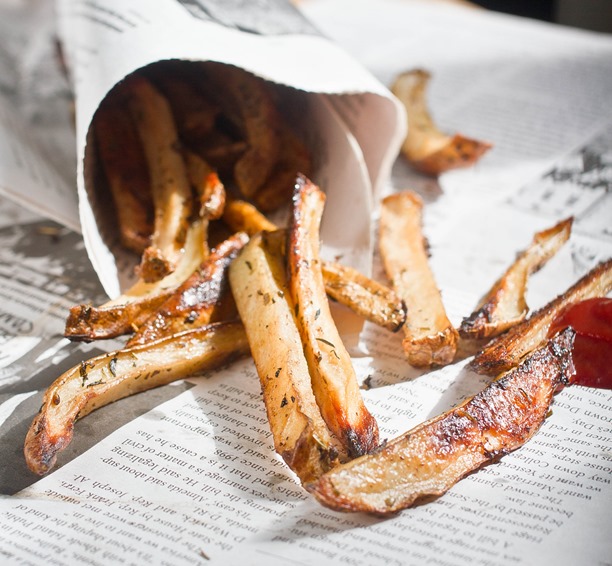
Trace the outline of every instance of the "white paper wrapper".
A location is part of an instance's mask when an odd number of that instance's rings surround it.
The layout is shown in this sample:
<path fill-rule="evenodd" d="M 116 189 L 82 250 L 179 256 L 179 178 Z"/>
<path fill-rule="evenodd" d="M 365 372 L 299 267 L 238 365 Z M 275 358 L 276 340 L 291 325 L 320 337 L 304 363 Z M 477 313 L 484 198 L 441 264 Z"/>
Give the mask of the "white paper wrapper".
<path fill-rule="evenodd" d="M 107 0 L 104 5 L 76 0 L 58 0 L 58 28 L 75 93 L 76 109 L 77 171 L 80 221 L 88 253 L 106 291 L 113 298 L 127 285 L 133 266 L 122 261 L 103 223 L 97 207 L 90 196 L 87 165 L 89 160 L 87 140 L 93 116 L 100 103 L 113 87 L 132 72 L 160 61 L 214 61 L 235 65 L 275 83 L 295 89 L 296 125 L 315 154 L 316 169 L 311 177 L 329 195 L 322 227 L 323 256 L 337 258 L 364 271 L 369 272 L 372 245 L 371 218 L 373 198 L 384 184 L 405 133 L 403 109 L 382 84 L 340 49 L 319 34 L 292 5 L 280 0 L 263 2 L 159 0 L 153 4 L 144 0 Z"/>

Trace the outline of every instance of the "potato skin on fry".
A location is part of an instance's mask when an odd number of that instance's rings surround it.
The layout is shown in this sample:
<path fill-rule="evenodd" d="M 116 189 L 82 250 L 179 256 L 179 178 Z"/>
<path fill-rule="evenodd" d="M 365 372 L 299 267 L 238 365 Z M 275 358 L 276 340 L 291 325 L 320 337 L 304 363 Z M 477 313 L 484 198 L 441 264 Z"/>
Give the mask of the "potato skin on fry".
<path fill-rule="evenodd" d="M 564 293 L 534 313 L 528 318 L 505 333 L 493 339 L 474 357 L 468 366 L 475 372 L 487 375 L 495 375 L 502 371 L 506 371 L 518 364 L 521 359 L 545 340 L 549 327 L 553 320 L 565 306 L 578 301 L 594 297 L 602 297 L 612 291 L 612 259 L 599 264 L 571 287 Z"/>
<path fill-rule="evenodd" d="M 263 396 L 276 450 L 303 482 L 313 481 L 337 462 L 338 451 L 323 420 L 313 394 L 308 369 L 294 315 L 294 310 L 286 280 L 286 269 L 282 249 L 284 242 L 284 231 L 255 235 L 230 267 L 230 280 L 237 307 L 244 324 L 262 388 Z"/>
<path fill-rule="evenodd" d="M 568 218 L 547 229 L 536 233 L 530 246 L 523 251 L 479 303 L 478 307 L 470 316 L 463 319 L 458 331 L 462 338 L 479 339 L 492 337 L 500 334 L 525 319 L 528 311 L 528 307 L 525 298 L 527 287 L 528 277 L 540 269 L 560 249 L 570 236 L 573 218 Z"/>
<path fill-rule="evenodd" d="M 171 294 L 142 324 L 127 343 L 128 347 L 153 341 L 172 334 L 209 323 L 214 312 L 228 286 L 227 275 L 229 266 L 249 239 L 245 233 L 237 233 L 227 240 L 221 243 L 192 275 Z"/>
<path fill-rule="evenodd" d="M 366 454 L 378 446 L 378 424 L 364 404 L 350 357 L 344 346 L 331 316 L 321 269 L 321 260 L 319 256 L 319 226 L 326 196 L 317 186 L 301 175 L 297 180 L 295 186 L 293 211 L 290 226 L 287 258 L 291 293 L 296 306 L 298 326 L 311 377 L 314 394 L 324 419 L 331 431 L 341 442 L 351 457 Z"/>
<path fill-rule="evenodd" d="M 75 422 L 92 411 L 121 398 L 184 378 L 197 372 L 211 370 L 247 354 L 249 350 L 243 326 L 237 322 L 214 324 L 171 336 L 145 345 L 101 355 L 73 367 L 58 378 L 46 391 L 41 409 L 29 428 L 25 441 L 24 450 L 26 462 L 31 471 L 40 475 L 47 473 L 55 464 L 58 453 L 71 442 Z"/>
<path fill-rule="evenodd" d="M 426 96 L 426 90 L 432 74 L 422 69 L 415 69 L 398 74 L 390 89 L 405 107 L 408 121 L 408 133 L 402 147 L 402 154 L 414 169 L 429 175 L 436 176 L 455 168 L 466 167 L 472 165 L 487 151 L 493 146 L 489 143 L 469 138 L 460 134 L 448 135 L 439 130 L 432 118 L 429 111 Z"/>
<path fill-rule="evenodd" d="M 412 429 L 383 447 L 379 452 L 359 458 L 335 468 L 307 487 L 320 503 L 338 511 L 357 511 L 384 515 L 408 508 L 423 497 L 441 495 L 466 475 L 498 457 L 520 447 L 534 435 L 546 417 L 554 394 L 568 383 L 574 371 L 571 355 L 574 333 L 573 329 L 566 329 L 535 352 L 518 367 L 501 376 L 480 393 L 453 409 Z"/>

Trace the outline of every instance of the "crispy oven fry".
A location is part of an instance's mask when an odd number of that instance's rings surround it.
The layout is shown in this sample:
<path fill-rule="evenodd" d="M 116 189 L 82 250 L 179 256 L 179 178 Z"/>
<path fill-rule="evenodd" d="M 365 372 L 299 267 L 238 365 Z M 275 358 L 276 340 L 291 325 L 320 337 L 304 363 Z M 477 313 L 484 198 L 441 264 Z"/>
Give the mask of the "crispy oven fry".
<path fill-rule="evenodd" d="M 407 311 L 404 301 L 393 291 L 387 287 L 363 275 L 355 269 L 332 262 L 322 261 L 321 266 L 326 292 L 329 297 L 346 306 L 369 321 L 393 332 L 397 332 L 405 323 L 407 316 Z"/>
<path fill-rule="evenodd" d="M 122 97 L 106 99 L 100 106 L 93 120 L 96 145 L 106 180 L 114 201 L 122 244 L 127 248 L 141 254 L 149 243 L 153 228 L 153 205 L 148 168 L 140 141 L 133 122 Z"/>
<path fill-rule="evenodd" d="M 483 298 L 474 312 L 468 317 L 464 318 L 459 328 L 459 332 L 462 338 L 474 338 L 478 339 L 493 337 L 500 334 L 521 321 L 527 316 L 528 308 L 525 297 L 527 287 L 528 277 L 540 269 L 560 249 L 570 236 L 573 218 L 568 218 L 545 230 L 536 233 L 530 246 L 518 255 L 516 260 Z"/>
<path fill-rule="evenodd" d="M 280 149 L 279 123 L 280 117 L 268 86 L 265 81 L 238 68 L 227 65 L 209 65 L 204 67 L 207 79 L 213 86 L 219 97 L 218 102 L 231 120 L 242 131 L 248 148 L 238 157 L 233 170 L 234 180 L 241 193 L 247 198 L 251 198 L 270 176 L 277 161 Z"/>
<path fill-rule="evenodd" d="M 258 190 L 254 196 L 254 200 L 259 209 L 265 212 L 270 212 L 278 209 L 290 201 L 292 194 L 292 189 L 297 173 L 303 174 L 308 178 L 312 173 L 312 159 L 309 151 L 299 137 L 283 123 L 279 130 L 280 146 L 278 159 L 269 177 Z"/>
<path fill-rule="evenodd" d="M 244 233 L 236 233 L 212 251 L 210 255 L 192 275 L 181 285 L 161 304 L 157 307 L 135 332 L 127 343 L 128 347 L 144 344 L 178 332 L 204 325 L 210 322 L 215 311 L 219 306 L 224 293 L 228 291 L 227 275 L 229 266 L 249 239 Z"/>
<path fill-rule="evenodd" d="M 379 244 L 384 267 L 398 296 L 405 302 L 408 314 L 404 327 L 405 337 L 403 341 L 404 350 L 410 364 L 416 367 L 427 367 L 433 365 L 444 365 L 452 362 L 457 348 L 458 335 L 448 318 L 427 257 L 426 246 L 421 227 L 422 201 L 415 193 L 408 191 L 388 196 L 383 200 L 381 210 Z"/>
<path fill-rule="evenodd" d="M 132 332 L 151 316 L 152 312 L 167 300 L 174 290 L 195 271 L 203 260 L 203 251 L 204 233 L 201 220 L 197 220 L 190 225 L 183 258 L 177 270 L 156 283 L 145 283 L 141 278 L 129 289 L 121 295 L 99 307 L 94 307 L 88 304 L 77 305 L 71 308 L 65 326 L 64 335 L 71 340 L 86 341 L 111 338 Z"/>
<path fill-rule="evenodd" d="M 340 441 L 351 457 L 366 454 L 378 446 L 378 425 L 364 404 L 350 357 L 343 344 L 331 316 L 324 286 L 319 255 L 319 227 L 326 196 L 318 187 L 304 177 L 297 177 L 293 199 L 294 204 L 289 230 L 288 253 L 289 286 L 295 305 L 298 326 L 311 377 L 313 390 L 322 415 L 330 430 Z"/>
<path fill-rule="evenodd" d="M 154 228 L 150 246 L 144 251 L 140 268 L 141 277 L 146 282 L 158 281 L 175 270 L 182 256 L 192 209 L 191 191 L 172 113 L 169 103 L 153 86 L 147 79 L 140 75 L 132 75 L 125 83 L 130 111 L 135 122 L 143 147 L 150 174 L 155 213 Z"/>
<path fill-rule="evenodd" d="M 464 167 L 472 165 L 487 151 L 492 147 L 489 143 L 467 138 L 459 134 L 451 136 L 440 131 L 435 124 L 429 112 L 426 97 L 426 89 L 431 76 L 428 72 L 421 69 L 414 69 L 400 74 L 395 80 L 391 88 L 392 92 L 402 103 L 406 109 L 408 124 L 408 133 L 402 148 L 402 153 L 414 168 L 426 174 L 437 175 L 454 168 Z"/>
<path fill-rule="evenodd" d="M 243 326 L 236 322 L 215 324 L 171 336 L 148 344 L 101 355 L 77 365 L 60 376 L 46 391 L 41 408 L 30 427 L 26 437 L 24 451 L 27 465 L 33 472 L 41 475 L 46 473 L 54 466 L 58 453 L 68 445 L 73 435 L 74 423 L 94 410 L 124 397 L 178 380 L 198 372 L 210 371 L 234 359 L 248 354 L 249 350 Z"/>
<path fill-rule="evenodd" d="M 322 260 L 321 265 L 326 292 L 329 297 L 344 305 L 360 316 L 371 322 L 394 332 L 398 330 L 404 323 L 406 319 L 406 307 L 402 300 L 389 288 L 365 276 L 354 269 L 332 262 Z M 272 231 L 278 228 L 251 204 L 240 200 L 229 201 L 223 213 L 224 221 L 234 230 L 242 230 L 252 235 L 262 231 Z"/>
<path fill-rule="evenodd" d="M 496 458 L 520 447 L 534 435 L 546 418 L 554 394 L 568 382 L 574 372 L 571 355 L 574 333 L 572 329 L 567 329 L 537 350 L 519 366 L 502 375 L 480 393 L 451 410 L 416 427 L 387 444 L 375 454 L 367 455 L 337 467 L 324 475 L 307 488 L 322 504 L 339 511 L 360 511 L 383 515 L 396 512 L 411 506 L 421 498 L 443 494 L 464 476 Z"/>
<path fill-rule="evenodd" d="M 239 257 L 230 267 L 230 282 L 241 318 L 244 322 L 247 335 L 261 384 L 269 422 L 276 450 L 303 483 L 313 481 L 337 462 L 337 448 L 322 418 L 312 391 L 307 363 L 303 352 L 294 314 L 294 309 L 287 284 L 286 267 L 282 250 L 285 233 L 273 232 L 254 236 Z"/>
<path fill-rule="evenodd" d="M 171 107 L 179 136 L 188 145 L 194 144 L 212 134 L 215 128 L 215 123 L 220 112 L 219 106 L 200 89 L 180 72 L 173 72 L 166 66 L 161 66 L 160 72 L 150 71 L 153 84 L 160 90 L 167 99 Z"/>
<path fill-rule="evenodd" d="M 489 342 L 474 358 L 470 363 L 470 368 L 479 373 L 489 375 L 495 375 L 501 371 L 505 371 L 519 364 L 521 359 L 545 340 L 550 324 L 559 313 L 568 305 L 578 301 L 594 297 L 602 297 L 612 291 L 612 259 L 601 263 L 584 276 L 564 293 L 556 298 L 516 326 Z"/>

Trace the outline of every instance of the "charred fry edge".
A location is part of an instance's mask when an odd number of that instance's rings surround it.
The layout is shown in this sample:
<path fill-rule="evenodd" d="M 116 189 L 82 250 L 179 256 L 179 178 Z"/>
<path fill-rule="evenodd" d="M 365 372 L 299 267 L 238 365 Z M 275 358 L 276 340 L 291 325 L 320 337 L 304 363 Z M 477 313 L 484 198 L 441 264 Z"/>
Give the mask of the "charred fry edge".
<path fill-rule="evenodd" d="M 482 299 L 477 308 L 470 316 L 463 319 L 458 332 L 462 338 L 474 338 L 478 339 L 496 336 L 521 321 L 526 317 L 528 309 L 525 299 L 528 277 L 543 267 L 557 252 L 570 237 L 573 218 L 568 218 L 547 229 L 536 233 L 529 247 L 521 253 L 513 263 Z M 509 316 L 509 309 L 513 310 L 513 316 Z"/>
<path fill-rule="evenodd" d="M 228 268 L 248 240 L 246 234 L 238 232 L 216 247 L 199 268 L 160 305 L 150 315 L 138 328 L 127 343 L 128 347 L 146 343 L 197 326 L 201 326 L 209 323 L 214 312 L 228 286 L 227 281 Z"/>
<path fill-rule="evenodd" d="M 533 436 L 546 418 L 554 394 L 568 383 L 574 372 L 571 355 L 574 333 L 571 327 L 553 338 L 536 351 L 518 367 L 503 375 L 478 394 L 455 408 L 414 428 L 386 445 L 377 453 L 363 457 L 342 465 L 329 472 L 307 488 L 323 505 L 339 511 L 360 511 L 382 515 L 393 513 L 411 506 L 423 497 L 441 495 L 466 475 L 498 457 L 519 448 Z"/>
<path fill-rule="evenodd" d="M 470 368 L 478 373 L 489 375 L 495 375 L 517 365 L 523 357 L 545 340 L 548 329 L 553 320 L 565 306 L 577 301 L 594 297 L 604 296 L 612 290 L 612 258 L 598 265 L 567 290 L 521 323 L 494 339 L 481 350 L 469 364 Z"/>
<path fill-rule="evenodd" d="M 212 370 L 250 352 L 242 324 L 234 322 L 211 325 L 171 336 L 145 345 L 104 354 L 83 362 L 72 368 L 59 377 L 46 391 L 41 408 L 30 427 L 25 440 L 24 451 L 26 462 L 31 471 L 40 475 L 47 473 L 55 464 L 58 453 L 71 442 L 75 422 L 92 411 L 119 399 L 187 377 L 197 372 Z"/>
<path fill-rule="evenodd" d="M 293 209 L 290 224 L 287 257 L 291 294 L 296 307 L 296 316 L 311 378 L 313 390 L 323 418 L 332 432 L 340 441 L 351 456 L 365 454 L 378 446 L 378 425 L 364 404 L 350 357 L 343 344 L 333 321 L 325 291 L 319 255 L 319 227 L 326 196 L 318 187 L 301 175 L 296 181 L 293 202 Z"/>

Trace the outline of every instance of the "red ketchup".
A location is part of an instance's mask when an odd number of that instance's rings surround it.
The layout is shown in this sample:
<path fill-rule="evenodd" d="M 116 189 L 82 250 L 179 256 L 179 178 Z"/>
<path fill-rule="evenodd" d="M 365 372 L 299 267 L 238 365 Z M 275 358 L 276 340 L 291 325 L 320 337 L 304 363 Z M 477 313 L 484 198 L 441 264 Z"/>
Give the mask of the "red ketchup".
<path fill-rule="evenodd" d="M 576 372 L 570 383 L 597 388 L 612 389 L 612 298 L 594 298 L 578 302 L 568 306 L 554 319 L 547 334 L 552 336 L 569 325 L 576 331 L 572 355 Z"/>

